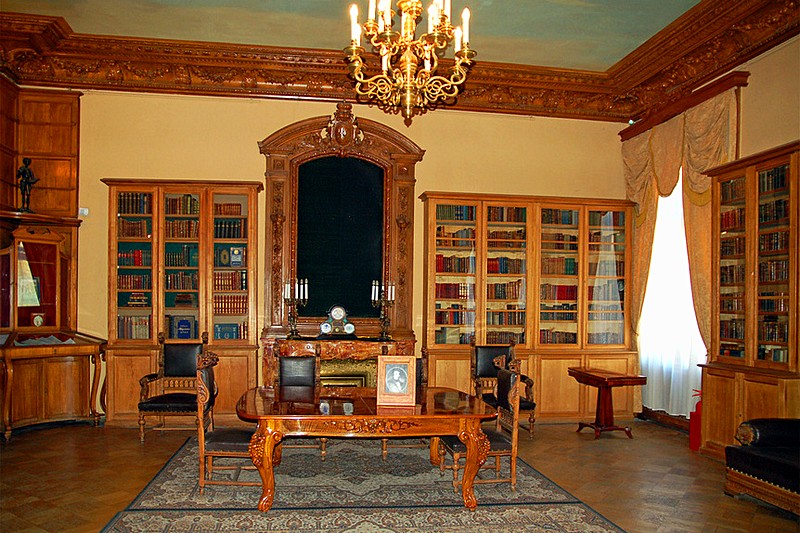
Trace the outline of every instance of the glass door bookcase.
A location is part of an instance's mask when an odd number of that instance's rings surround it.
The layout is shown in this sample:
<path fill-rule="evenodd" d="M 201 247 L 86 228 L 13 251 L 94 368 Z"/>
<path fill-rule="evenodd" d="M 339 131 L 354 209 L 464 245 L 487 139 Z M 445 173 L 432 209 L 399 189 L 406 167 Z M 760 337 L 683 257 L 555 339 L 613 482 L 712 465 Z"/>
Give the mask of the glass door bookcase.
<path fill-rule="evenodd" d="M 625 292 L 627 244 L 626 212 L 621 210 L 602 210 L 588 209 L 587 268 L 586 276 L 587 282 L 587 324 L 586 346 L 624 345 L 626 341 L 625 300 Z"/>
<path fill-rule="evenodd" d="M 579 245 L 580 231 L 580 210 L 576 209 L 555 207 L 542 207 L 540 211 L 539 258 L 538 341 L 540 345 L 568 345 L 577 346 L 579 341 L 579 297 L 580 249 Z"/>

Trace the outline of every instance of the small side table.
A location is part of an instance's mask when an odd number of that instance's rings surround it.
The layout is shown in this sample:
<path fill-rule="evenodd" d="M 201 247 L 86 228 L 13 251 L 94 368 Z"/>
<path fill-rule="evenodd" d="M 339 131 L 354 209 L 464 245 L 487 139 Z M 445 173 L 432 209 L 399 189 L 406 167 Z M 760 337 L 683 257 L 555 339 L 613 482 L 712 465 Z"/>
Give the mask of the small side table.
<path fill-rule="evenodd" d="M 646 384 L 646 376 L 638 375 L 628 375 L 606 370 L 581 367 L 570 367 L 567 372 L 580 383 L 598 388 L 596 415 L 595 421 L 591 423 L 579 422 L 578 433 L 585 427 L 593 428 L 596 440 L 602 432 L 617 430 L 624 431 L 628 437 L 632 439 L 631 428 L 627 427 L 615 426 L 614 421 L 612 391 L 612 387 L 642 385 Z"/>

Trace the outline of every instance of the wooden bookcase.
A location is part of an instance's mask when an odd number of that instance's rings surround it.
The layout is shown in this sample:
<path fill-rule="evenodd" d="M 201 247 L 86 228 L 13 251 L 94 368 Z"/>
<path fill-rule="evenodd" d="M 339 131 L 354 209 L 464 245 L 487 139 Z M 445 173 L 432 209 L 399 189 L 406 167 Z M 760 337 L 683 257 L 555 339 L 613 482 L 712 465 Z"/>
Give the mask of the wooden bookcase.
<path fill-rule="evenodd" d="M 426 229 L 424 285 L 425 289 L 424 342 L 432 384 L 469 391 L 469 343 L 473 336 L 478 344 L 516 343 L 516 356 L 524 361 L 524 371 L 534 378 L 538 417 L 572 419 L 592 415 L 596 391 L 579 384 L 566 373 L 569 366 L 588 366 L 626 373 L 637 371 L 625 287 L 629 277 L 632 203 L 624 201 L 501 195 L 488 195 L 427 192 L 421 195 L 425 210 Z M 620 415 L 633 414 L 633 390 L 615 390 L 615 407 Z"/>
<path fill-rule="evenodd" d="M 706 173 L 713 178 L 713 260 L 714 268 L 712 342 L 709 362 L 703 366 L 703 390 L 702 451 L 722 457 L 725 445 L 733 444 L 737 426 L 744 420 L 760 417 L 800 417 L 800 369 L 798 365 L 798 276 L 800 248 L 798 244 L 798 194 L 798 152 L 800 142 L 792 143 L 715 168 Z"/>
<path fill-rule="evenodd" d="M 163 333 L 169 342 L 196 342 L 204 332 L 208 332 L 209 348 L 220 356 L 217 374 L 220 392 L 215 409 L 219 415 L 235 417 L 235 403 L 243 391 L 256 385 L 258 360 L 256 275 L 257 245 L 257 196 L 264 186 L 257 182 L 163 181 L 104 179 L 109 188 L 109 267 L 108 423 L 130 425 L 136 422 L 140 376 L 157 370 L 158 334 Z"/>

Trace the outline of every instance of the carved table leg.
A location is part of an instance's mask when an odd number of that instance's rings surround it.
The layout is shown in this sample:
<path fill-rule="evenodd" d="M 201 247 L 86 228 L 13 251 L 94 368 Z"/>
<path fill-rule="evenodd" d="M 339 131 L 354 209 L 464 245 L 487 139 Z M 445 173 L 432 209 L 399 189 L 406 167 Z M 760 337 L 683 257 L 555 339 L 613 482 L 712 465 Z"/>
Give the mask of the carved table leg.
<path fill-rule="evenodd" d="M 275 491 L 274 474 L 273 467 L 281 463 L 281 450 L 280 443 L 284 435 L 280 432 L 274 430 L 260 421 L 258 427 L 251 440 L 249 450 L 251 458 L 258 471 L 262 481 L 262 494 L 258 506 L 259 511 L 265 512 L 269 510 L 273 503 Z"/>
<path fill-rule="evenodd" d="M 431 437 L 430 440 L 429 452 L 430 456 L 430 461 L 432 465 L 438 467 L 440 466 L 441 458 L 439 454 L 439 445 L 440 437 Z"/>
<path fill-rule="evenodd" d="M 474 481 L 480 467 L 485 463 L 490 446 L 490 443 L 481 429 L 479 420 L 471 421 L 466 429 L 458 435 L 459 439 L 464 443 L 467 449 L 464 471 L 462 475 L 462 495 L 465 507 L 473 511 L 477 508 L 477 500 L 474 494 Z"/>

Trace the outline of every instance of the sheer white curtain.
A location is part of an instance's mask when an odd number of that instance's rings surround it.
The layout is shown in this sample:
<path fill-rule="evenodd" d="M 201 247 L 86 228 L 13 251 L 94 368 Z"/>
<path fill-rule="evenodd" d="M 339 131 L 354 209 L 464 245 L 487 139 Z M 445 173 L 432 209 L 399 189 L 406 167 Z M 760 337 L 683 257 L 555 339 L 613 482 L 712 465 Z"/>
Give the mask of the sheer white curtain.
<path fill-rule="evenodd" d="M 706 361 L 706 348 L 698 328 L 692 297 L 683 210 L 682 178 L 679 179 L 671 195 L 659 198 L 658 203 L 649 274 L 638 331 L 641 371 L 647 378 L 647 383 L 642 390 L 642 404 L 650 409 L 661 410 L 674 415 L 688 415 L 694 408 L 693 389 L 701 389 L 701 371 L 697 365 Z"/>

